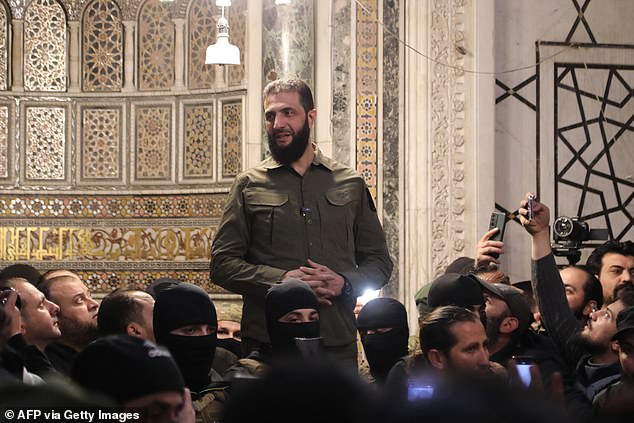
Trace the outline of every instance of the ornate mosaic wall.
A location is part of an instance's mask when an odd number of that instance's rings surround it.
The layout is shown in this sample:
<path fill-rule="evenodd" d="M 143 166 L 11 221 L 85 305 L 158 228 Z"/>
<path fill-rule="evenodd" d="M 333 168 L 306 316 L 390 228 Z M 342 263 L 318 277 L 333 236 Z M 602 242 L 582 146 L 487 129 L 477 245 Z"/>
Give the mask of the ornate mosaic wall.
<path fill-rule="evenodd" d="M 7 72 L 8 40 L 8 16 L 7 11 L 3 3 L 0 7 L 0 90 L 6 90 L 7 86 Z"/>
<path fill-rule="evenodd" d="M 142 196 L 120 195 L 105 196 L 93 195 L 25 195 L 18 197 L 0 194 L 0 213 L 3 223 L 10 219 L 12 225 L 0 225 L 0 263 L 19 261 L 29 262 L 39 269 L 70 268 L 79 271 L 94 292 L 105 293 L 120 285 L 145 285 L 159 277 L 167 276 L 199 283 L 210 291 L 220 292 L 209 280 L 208 273 L 210 244 L 221 216 L 226 194 L 186 195 L 148 195 Z"/>
<path fill-rule="evenodd" d="M 123 32 L 121 12 L 117 4 L 112 0 L 94 0 L 87 5 L 84 11 L 83 22 L 83 90 L 88 91 L 119 91 L 122 86 L 123 48 Z"/>
<path fill-rule="evenodd" d="M 206 66 L 204 62 L 207 46 L 214 43 L 216 39 L 215 32 L 209 28 L 216 28 L 218 16 L 214 0 L 194 0 L 190 8 L 188 17 L 189 29 L 189 88 L 207 88 L 213 85 L 214 75 L 211 69 L 217 69 L 217 67 Z"/>
<path fill-rule="evenodd" d="M 241 169 L 242 144 L 241 139 L 242 117 L 242 103 L 239 101 L 227 101 L 222 103 L 222 156 L 224 157 L 222 171 L 222 178 L 232 178 L 236 176 Z"/>
<path fill-rule="evenodd" d="M 378 0 L 361 0 L 357 5 L 356 40 L 357 40 L 356 59 L 356 115 L 357 171 L 362 175 L 376 202 L 377 192 L 377 165 L 378 133 L 377 129 L 378 121 L 377 113 L 378 90 Z"/>
<path fill-rule="evenodd" d="M 81 148 L 81 181 L 95 180 L 102 181 L 120 181 L 122 174 L 122 138 L 121 134 L 122 122 L 122 107 L 103 108 L 93 107 L 86 107 L 81 110 L 82 143 Z"/>
<path fill-rule="evenodd" d="M 211 30 L 220 11 L 212 0 L 199 2 L 191 7 L 188 0 L 165 3 L 154 0 L 141 1 L 97 0 L 34 0 L 26 7 L 20 2 L 11 3 L 11 15 L 0 8 L 0 90 L 4 91 L 0 106 L 0 268 L 16 261 L 28 261 L 41 270 L 63 267 L 78 271 L 96 292 L 105 293 L 120 285 L 145 284 L 166 275 L 198 283 L 217 293 L 208 276 L 210 245 L 231 180 L 243 168 L 245 82 L 244 65 L 220 67 L 219 73 L 204 64 L 205 36 L 215 42 L 216 32 Z M 239 0 L 231 7 L 232 42 L 239 45 L 245 57 L 247 1 Z M 191 34 L 203 56 L 191 56 L 184 47 Z M 7 38 L 9 25 L 15 34 Z M 10 21 L 9 15 L 25 21 Z M 21 58 L 11 53 L 25 51 Z M 186 81 L 198 81 L 188 88 Z"/>
<path fill-rule="evenodd" d="M 64 180 L 65 176 L 66 151 L 65 147 L 67 134 L 65 130 L 66 114 L 67 110 L 63 107 L 44 107 L 32 106 L 26 107 L 25 156 L 25 176 L 27 181 L 57 181 Z"/>
<path fill-rule="evenodd" d="M 24 88 L 29 91 L 65 91 L 66 87 L 66 17 L 62 6 L 54 0 L 33 0 L 26 9 L 24 21 L 24 40 L 25 44 L 24 65 Z"/>
<path fill-rule="evenodd" d="M 197 105 L 185 106 L 185 152 L 183 165 L 185 178 L 197 178 L 204 177 L 209 178 L 213 177 L 213 155 L 214 157 L 213 144 L 208 141 L 213 138 L 213 118 L 214 116 L 213 105 L 209 104 L 201 104 Z"/>
<path fill-rule="evenodd" d="M 0 178 L 7 178 L 9 173 L 9 146 L 8 125 L 7 127 L 8 119 L 8 106 L 0 106 Z"/>
<path fill-rule="evenodd" d="M 171 153 L 170 149 L 171 139 L 171 112 L 170 107 L 143 106 L 135 108 L 135 131 L 134 131 L 136 143 L 135 148 L 135 178 L 138 180 L 166 180 L 170 178 L 171 160 Z"/>
<path fill-rule="evenodd" d="M 170 89 L 174 81 L 174 27 L 169 14 L 169 3 L 158 0 L 149 0 L 144 3 L 139 15 L 138 23 L 139 33 L 139 90 L 153 90 Z"/>

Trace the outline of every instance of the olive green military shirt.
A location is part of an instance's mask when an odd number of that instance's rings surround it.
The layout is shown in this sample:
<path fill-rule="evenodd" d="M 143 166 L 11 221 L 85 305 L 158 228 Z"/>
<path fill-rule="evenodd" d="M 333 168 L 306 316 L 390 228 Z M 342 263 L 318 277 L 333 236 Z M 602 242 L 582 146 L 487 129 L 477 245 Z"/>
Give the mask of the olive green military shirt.
<path fill-rule="evenodd" d="M 353 294 L 334 297 L 332 306 L 320 306 L 321 333 L 325 346 L 341 346 L 356 341 L 356 328 L 353 310 L 357 297 L 367 289 L 379 289 L 388 282 L 392 268 L 383 231 L 369 192 L 362 178 L 352 170 L 324 156 L 317 149 L 315 158 L 304 176 L 270 158 L 237 176 L 231 189 L 221 222 L 212 245 L 211 276 L 213 282 L 232 292 L 242 294 L 244 303 L 241 330 L 242 336 L 269 343 L 264 312 L 264 298 L 271 285 L 279 281 L 286 272 L 307 264 L 308 259 L 324 265 L 343 276 L 351 285 Z"/>

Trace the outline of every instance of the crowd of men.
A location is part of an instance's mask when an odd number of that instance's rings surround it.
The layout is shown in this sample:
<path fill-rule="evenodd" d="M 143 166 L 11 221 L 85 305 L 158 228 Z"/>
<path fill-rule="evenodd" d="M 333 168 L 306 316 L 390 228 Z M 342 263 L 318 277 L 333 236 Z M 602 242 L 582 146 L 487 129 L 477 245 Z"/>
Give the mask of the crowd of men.
<path fill-rule="evenodd" d="M 211 276 L 214 282 L 243 297 L 242 313 L 225 304 L 215 304 L 201 287 L 173 279 L 159 279 L 147 287 L 119 288 L 97 303 L 82 278 L 68 269 L 41 273 L 27 264 L 13 264 L 0 271 L 0 406 L 114 407 L 145 410 L 144 418 L 151 422 L 279 422 L 542 421 L 632 421 L 634 417 L 634 242 L 608 241 L 593 251 L 585 266 L 558 268 L 551 250 L 549 208 L 534 200 L 529 218 L 526 199 L 522 200 L 518 212 L 532 244 L 531 281 L 512 281 L 496 267 L 504 259 L 503 242 L 491 240 L 495 229 L 482 236 L 473 259 L 461 258 L 417 293 L 419 334 L 411 338 L 405 306 L 393 298 L 375 298 L 354 314 L 356 298 L 368 288 L 379 289 L 388 282 L 393 267 L 371 195 L 359 175 L 323 155 L 308 139 L 316 114 L 310 90 L 301 80 L 276 80 L 264 89 L 264 115 L 271 157 L 236 178 L 212 248 Z M 364 360 L 358 358 L 357 344 L 361 344 Z"/>

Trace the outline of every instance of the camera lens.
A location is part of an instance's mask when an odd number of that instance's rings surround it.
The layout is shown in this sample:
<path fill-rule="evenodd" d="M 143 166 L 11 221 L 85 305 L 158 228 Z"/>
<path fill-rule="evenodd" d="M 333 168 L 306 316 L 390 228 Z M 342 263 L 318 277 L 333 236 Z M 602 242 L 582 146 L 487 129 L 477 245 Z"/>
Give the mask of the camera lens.
<path fill-rule="evenodd" d="M 556 219 L 553 225 L 553 229 L 556 235 L 561 238 L 567 238 L 572 234 L 574 226 L 572 220 L 568 217 L 563 216 Z"/>

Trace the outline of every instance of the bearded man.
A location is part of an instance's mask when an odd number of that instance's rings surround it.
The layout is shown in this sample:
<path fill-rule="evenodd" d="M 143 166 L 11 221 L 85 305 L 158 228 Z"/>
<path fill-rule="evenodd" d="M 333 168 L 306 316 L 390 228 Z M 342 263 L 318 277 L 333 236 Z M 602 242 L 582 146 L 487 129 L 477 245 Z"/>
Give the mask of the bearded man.
<path fill-rule="evenodd" d="M 243 357 L 269 341 L 264 312 L 265 295 L 272 285 L 286 278 L 300 279 L 314 291 L 320 304 L 321 332 L 327 352 L 356 369 L 356 328 L 353 310 L 358 296 L 368 289 L 377 290 L 388 282 L 392 269 L 385 239 L 372 198 L 364 181 L 355 171 L 324 156 L 308 139 L 317 114 L 310 89 L 304 81 L 296 79 L 275 80 L 266 86 L 263 93 L 265 125 L 271 157 L 239 175 L 234 182 L 212 247 L 211 276 L 214 283 L 243 296 L 242 335 Z"/>

